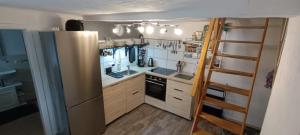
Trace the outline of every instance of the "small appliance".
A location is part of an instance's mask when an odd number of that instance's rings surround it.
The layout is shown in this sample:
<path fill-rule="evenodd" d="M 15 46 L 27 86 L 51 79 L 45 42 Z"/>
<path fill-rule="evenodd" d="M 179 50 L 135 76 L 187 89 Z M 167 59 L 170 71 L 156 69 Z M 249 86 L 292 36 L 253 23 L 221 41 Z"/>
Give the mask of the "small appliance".
<path fill-rule="evenodd" d="M 154 63 L 153 58 L 149 58 L 148 61 L 148 67 L 154 67 Z"/>

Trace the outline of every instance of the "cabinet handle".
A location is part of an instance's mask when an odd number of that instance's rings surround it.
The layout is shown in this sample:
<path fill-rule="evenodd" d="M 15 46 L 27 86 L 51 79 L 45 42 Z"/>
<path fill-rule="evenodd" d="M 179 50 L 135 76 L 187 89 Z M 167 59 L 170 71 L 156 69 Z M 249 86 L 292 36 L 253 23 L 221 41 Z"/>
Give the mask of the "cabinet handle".
<path fill-rule="evenodd" d="M 177 89 L 173 89 L 180 92 L 183 92 L 183 90 Z"/>
<path fill-rule="evenodd" d="M 134 95 L 140 92 L 138 91 L 135 92 L 131 94 Z"/>
<path fill-rule="evenodd" d="M 182 99 L 175 97 L 172 98 L 182 101 Z"/>

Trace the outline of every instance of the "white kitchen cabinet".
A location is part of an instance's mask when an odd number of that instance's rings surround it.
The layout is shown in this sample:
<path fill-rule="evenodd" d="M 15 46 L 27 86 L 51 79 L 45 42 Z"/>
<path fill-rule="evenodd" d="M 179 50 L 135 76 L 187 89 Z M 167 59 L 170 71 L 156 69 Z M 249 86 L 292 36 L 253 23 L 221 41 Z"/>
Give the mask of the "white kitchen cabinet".
<path fill-rule="evenodd" d="M 191 119 L 191 114 L 192 100 L 191 93 L 192 85 L 187 84 L 171 80 L 168 80 L 167 83 L 166 106 L 166 110 L 173 113 L 185 118 L 190 119 Z"/>
<path fill-rule="evenodd" d="M 145 78 L 144 74 L 137 76 L 129 79 L 125 81 L 107 87 L 103 89 L 104 105 L 105 119 L 105 123 L 108 124 L 119 117 L 128 112 L 129 112 L 140 105 L 144 103 L 145 94 Z"/>

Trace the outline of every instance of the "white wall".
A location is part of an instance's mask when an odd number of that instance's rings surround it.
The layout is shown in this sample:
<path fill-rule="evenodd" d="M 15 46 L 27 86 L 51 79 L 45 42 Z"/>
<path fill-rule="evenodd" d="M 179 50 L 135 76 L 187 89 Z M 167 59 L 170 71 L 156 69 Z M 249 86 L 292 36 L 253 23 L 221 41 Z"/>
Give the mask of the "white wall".
<path fill-rule="evenodd" d="M 261 135 L 300 135 L 300 110 L 299 106 L 300 100 L 300 93 L 299 89 L 300 77 L 300 63 L 299 59 L 300 55 L 299 51 L 300 49 L 300 37 L 299 39 L 300 31 L 300 16 L 290 18 L 288 26 L 287 35 L 280 63 L 275 81 L 274 87 L 273 87 L 265 119 L 263 125 Z"/>
<path fill-rule="evenodd" d="M 188 58 L 184 57 L 185 52 L 183 51 L 185 50 L 184 45 L 180 45 L 182 47 L 177 49 L 177 54 L 171 53 L 172 48 L 163 49 L 162 46 L 158 47 L 157 48 L 157 44 L 161 41 L 157 40 L 149 40 L 150 44 L 147 48 L 147 54 L 148 58 L 153 58 L 155 66 L 157 66 L 176 70 L 176 65 L 179 60 L 185 62 L 185 64 L 183 68 L 183 71 L 189 73 L 194 73 L 196 69 L 198 60 L 197 58 Z M 171 21 L 173 22 L 161 22 L 164 24 L 171 24 L 178 25 L 179 28 L 183 30 L 183 34 L 179 36 L 174 34 L 174 28 L 167 28 L 167 33 L 163 34 L 163 35 L 159 33 L 159 27 L 155 27 L 155 29 L 154 33 L 150 35 L 146 33 L 144 35 L 145 38 L 163 39 L 184 40 L 182 41 L 191 40 L 194 31 L 202 31 L 204 26 L 204 25 L 208 24 L 208 21 L 182 21 L 177 22 Z M 163 41 L 164 44 L 168 44 L 168 41 Z"/>
<path fill-rule="evenodd" d="M 0 28 L 2 29 L 6 28 L 6 29 L 10 28 L 17 29 L 38 30 L 50 30 L 54 27 L 57 27 L 64 28 L 64 24 L 66 20 L 71 19 L 82 19 L 82 16 L 69 14 L 57 13 L 51 12 L 47 12 L 35 10 L 31 10 L 14 8 L 2 7 L 0 5 Z"/>

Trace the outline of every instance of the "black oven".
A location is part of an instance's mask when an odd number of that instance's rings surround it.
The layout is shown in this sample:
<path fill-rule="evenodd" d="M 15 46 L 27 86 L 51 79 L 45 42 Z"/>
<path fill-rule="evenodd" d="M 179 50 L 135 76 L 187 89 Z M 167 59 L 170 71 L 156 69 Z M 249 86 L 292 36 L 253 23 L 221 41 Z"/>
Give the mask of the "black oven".
<path fill-rule="evenodd" d="M 167 79 L 164 78 L 151 75 L 146 75 L 146 95 L 147 95 L 160 100 L 165 101 L 166 95 L 166 85 Z"/>

